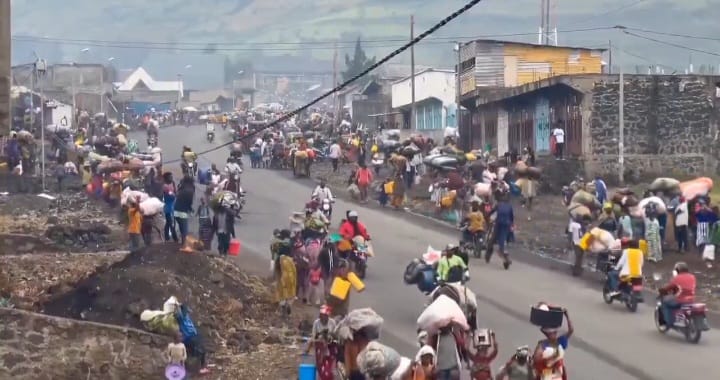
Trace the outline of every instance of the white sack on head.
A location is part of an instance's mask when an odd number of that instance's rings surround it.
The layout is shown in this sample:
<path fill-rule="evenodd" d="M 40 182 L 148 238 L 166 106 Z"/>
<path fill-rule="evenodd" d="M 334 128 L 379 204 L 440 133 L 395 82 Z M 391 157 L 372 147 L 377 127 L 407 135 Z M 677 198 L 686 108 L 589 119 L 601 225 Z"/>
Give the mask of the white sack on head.
<path fill-rule="evenodd" d="M 376 313 L 372 308 L 363 308 L 351 310 L 336 326 L 335 333 L 339 338 L 346 340 L 352 340 L 353 336 L 353 333 L 362 329 L 369 329 L 370 332 L 375 335 L 379 335 L 382 326 L 384 321 L 382 317 Z"/>
<path fill-rule="evenodd" d="M 441 295 L 423 311 L 416 321 L 419 329 L 427 331 L 431 335 L 435 333 L 440 329 L 454 322 L 465 330 L 469 329 L 466 317 L 460 306 L 448 296 Z"/>
<path fill-rule="evenodd" d="M 638 205 L 643 211 L 644 212 L 645 207 L 650 204 L 652 203 L 656 205 L 657 212 L 663 214 L 661 213 L 666 213 L 667 209 L 666 208 L 665 202 L 659 197 L 655 196 L 651 196 L 641 200 Z"/>
<path fill-rule="evenodd" d="M 474 184 L 474 189 L 475 195 L 479 196 L 480 197 L 485 197 L 490 196 L 491 192 L 491 184 L 482 182 L 481 182 Z"/>
<path fill-rule="evenodd" d="M 159 199 L 155 197 L 151 197 L 146 200 L 141 202 L 139 206 L 141 211 L 143 215 L 148 216 L 159 214 L 163 211 L 164 203 Z"/>

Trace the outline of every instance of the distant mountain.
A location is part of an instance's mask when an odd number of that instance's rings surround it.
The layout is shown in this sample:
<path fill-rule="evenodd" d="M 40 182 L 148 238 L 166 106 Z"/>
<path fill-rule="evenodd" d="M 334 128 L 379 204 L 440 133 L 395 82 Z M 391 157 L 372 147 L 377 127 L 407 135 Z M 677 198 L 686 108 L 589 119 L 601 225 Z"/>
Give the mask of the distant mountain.
<path fill-rule="evenodd" d="M 417 35 L 461 6 L 465 0 L 208 0 L 197 1 L 177 0 L 151 1 L 143 0 L 13 0 L 14 64 L 33 60 L 34 52 L 53 61 L 100 61 L 115 57 L 113 64 L 125 68 L 139 65 L 156 55 L 175 56 L 177 62 L 192 59 L 195 70 L 214 70 L 216 59 L 205 68 L 200 57 L 205 53 L 218 54 L 236 60 L 253 61 L 260 57 L 273 60 L 273 66 L 316 65 L 313 59 L 294 60 L 293 56 L 324 59 L 329 65 L 333 55 L 333 40 L 338 41 L 340 66 L 344 63 L 343 54 L 351 52 L 355 37 L 376 41 L 363 44 L 370 55 L 384 55 L 402 45 L 409 36 L 409 17 L 415 14 Z M 559 0 L 555 6 L 559 30 L 574 30 L 605 26 L 622 25 L 708 36 L 720 35 L 720 8 L 704 0 L 575 0 L 571 2 Z M 436 37 L 456 37 L 465 40 L 489 34 L 495 38 L 535 42 L 539 21 L 540 0 L 485 0 L 468 13 L 449 24 L 415 49 L 418 63 L 448 67 L 454 65 L 453 38 L 441 39 Z M 560 43 L 596 47 L 606 46 L 611 39 L 631 54 L 622 57 L 624 64 L 642 65 L 657 63 L 679 68 L 686 67 L 690 58 L 696 64 L 719 64 L 720 60 L 711 55 L 694 53 L 625 35 L 613 30 L 560 32 Z M 686 39 L 652 34 L 656 38 L 713 52 L 720 51 L 717 41 Z M 118 41 L 110 46 L 102 42 L 68 40 L 103 40 Z M 59 41 L 28 39 L 22 35 L 55 39 Z M 409 59 L 406 53 L 393 61 L 407 63 Z M 521 36 L 502 36 L 502 34 L 527 33 Z M 91 48 L 86 54 L 79 51 L 86 47 Z M 118 47 L 122 41 L 129 42 L 123 47 Z M 162 73 L 173 77 L 178 73 Z M 145 42 L 165 42 L 159 45 Z"/>

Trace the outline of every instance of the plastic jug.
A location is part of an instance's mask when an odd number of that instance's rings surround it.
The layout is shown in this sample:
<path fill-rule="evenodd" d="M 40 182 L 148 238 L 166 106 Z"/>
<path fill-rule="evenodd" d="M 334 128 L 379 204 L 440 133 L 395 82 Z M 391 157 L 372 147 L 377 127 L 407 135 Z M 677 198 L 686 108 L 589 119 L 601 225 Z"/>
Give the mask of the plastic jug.
<path fill-rule="evenodd" d="M 233 256 L 238 256 L 240 253 L 241 249 L 241 245 L 240 241 L 236 239 L 232 239 L 230 242 L 228 251 L 228 255 Z"/>
<path fill-rule="evenodd" d="M 345 300 L 349 293 L 350 289 L 352 285 L 350 281 L 347 281 L 339 277 L 335 277 L 332 284 L 330 292 L 331 295 L 341 300 Z"/>
<path fill-rule="evenodd" d="M 360 292 L 365 289 L 365 285 L 363 281 L 354 273 L 353 272 L 349 272 L 347 276 L 347 280 L 356 291 Z"/>
<path fill-rule="evenodd" d="M 303 363 L 299 364 L 298 375 L 298 380 L 316 380 L 316 373 L 317 373 L 315 364 L 313 362 L 312 358 L 308 355 L 303 355 Z"/>

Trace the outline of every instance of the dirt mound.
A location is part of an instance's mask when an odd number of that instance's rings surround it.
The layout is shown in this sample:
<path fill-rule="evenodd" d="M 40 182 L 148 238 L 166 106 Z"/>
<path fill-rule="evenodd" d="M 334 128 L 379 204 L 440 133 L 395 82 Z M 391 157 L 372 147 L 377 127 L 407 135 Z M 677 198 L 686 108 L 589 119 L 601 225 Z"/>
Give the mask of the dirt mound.
<path fill-rule="evenodd" d="M 292 320 L 281 316 L 272 300 L 271 285 L 257 277 L 248 275 L 224 259 L 205 255 L 180 253 L 178 244 L 157 245 L 142 252 L 130 255 L 125 259 L 77 284 L 74 290 L 51 299 L 43 308 L 47 314 L 127 326 L 144 329 L 138 317 L 144 309 L 160 309 L 167 298 L 173 295 L 190 307 L 192 316 L 212 351 L 227 349 L 237 353 L 252 350 L 260 344 L 289 343 L 297 339 L 299 319 Z"/>

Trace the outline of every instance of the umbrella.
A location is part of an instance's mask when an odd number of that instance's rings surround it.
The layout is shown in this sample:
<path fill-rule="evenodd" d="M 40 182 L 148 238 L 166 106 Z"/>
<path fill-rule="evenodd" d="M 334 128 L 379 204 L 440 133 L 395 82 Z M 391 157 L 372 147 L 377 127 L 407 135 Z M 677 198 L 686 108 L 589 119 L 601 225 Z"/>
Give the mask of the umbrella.
<path fill-rule="evenodd" d="M 107 115 L 105 113 L 99 112 L 101 113 L 96 113 L 94 116 L 94 118 L 103 118 Z"/>
<path fill-rule="evenodd" d="M 188 107 L 184 107 L 182 110 L 186 112 L 197 112 L 198 110 L 197 108 L 190 106 L 186 106 Z"/>

